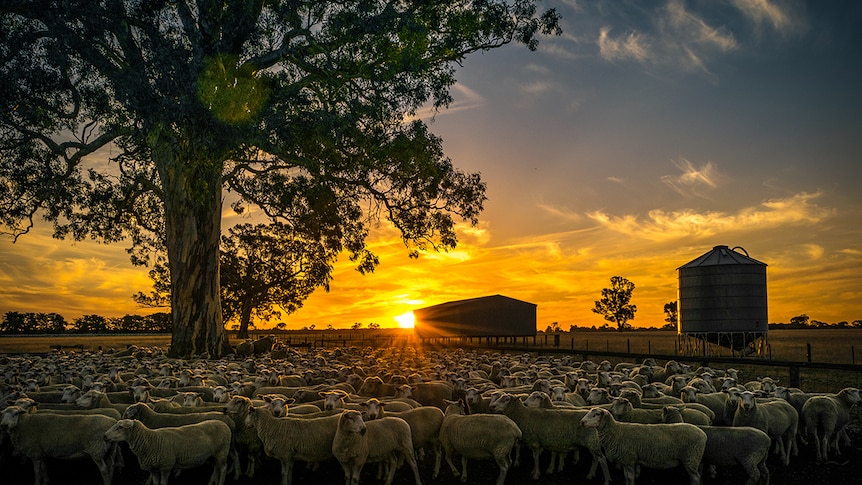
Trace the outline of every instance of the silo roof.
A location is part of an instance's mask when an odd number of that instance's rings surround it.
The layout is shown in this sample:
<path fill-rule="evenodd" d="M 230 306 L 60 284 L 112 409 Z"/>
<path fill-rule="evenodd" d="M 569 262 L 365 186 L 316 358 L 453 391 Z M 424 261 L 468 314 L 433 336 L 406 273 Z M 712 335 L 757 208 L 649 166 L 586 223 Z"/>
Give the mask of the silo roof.
<path fill-rule="evenodd" d="M 727 265 L 758 265 L 767 266 L 762 262 L 740 253 L 735 250 L 736 248 L 732 249 L 725 245 L 720 245 L 715 247 L 710 251 L 684 265 L 679 268 L 686 268 L 706 266 Z"/>

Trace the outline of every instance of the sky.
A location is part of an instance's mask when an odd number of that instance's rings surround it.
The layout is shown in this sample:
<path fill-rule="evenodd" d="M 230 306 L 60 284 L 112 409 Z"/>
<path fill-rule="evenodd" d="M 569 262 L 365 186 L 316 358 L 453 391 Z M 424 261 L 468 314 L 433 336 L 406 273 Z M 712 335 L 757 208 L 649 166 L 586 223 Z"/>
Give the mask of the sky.
<path fill-rule="evenodd" d="M 786 322 L 801 314 L 829 323 L 862 319 L 862 31 L 862 3 L 856 1 L 684 0 L 648 1 L 556 1 L 540 2 L 562 14 L 562 36 L 542 39 L 536 53 L 516 44 L 468 57 L 457 71 L 452 104 L 441 112 L 420 114 L 444 143 L 445 153 L 460 170 L 482 173 L 488 197 L 478 226 L 460 225 L 458 248 L 447 253 L 424 253 L 411 260 L 397 233 L 385 224 L 375 229 L 369 243 L 382 262 L 373 274 L 361 276 L 344 256 L 337 262 L 330 291 L 315 292 L 296 313 L 282 317 L 289 329 L 306 326 L 346 328 L 355 322 L 397 326 L 396 316 L 418 308 L 454 300 L 499 294 L 537 304 L 537 327 L 601 326 L 605 321 L 591 310 L 614 275 L 634 282 L 635 328 L 664 325 L 664 304 L 677 299 L 678 268 L 718 245 L 743 247 L 751 257 L 767 264 L 769 322 Z M 131 266 L 124 246 L 53 240 L 45 223 L 18 240 L 0 239 L 0 312 L 59 312 L 69 321 L 86 314 L 117 316 L 152 312 L 136 306 L 130 295 L 151 289 L 145 270 Z M 224 227 L 244 220 L 225 212 Z"/>

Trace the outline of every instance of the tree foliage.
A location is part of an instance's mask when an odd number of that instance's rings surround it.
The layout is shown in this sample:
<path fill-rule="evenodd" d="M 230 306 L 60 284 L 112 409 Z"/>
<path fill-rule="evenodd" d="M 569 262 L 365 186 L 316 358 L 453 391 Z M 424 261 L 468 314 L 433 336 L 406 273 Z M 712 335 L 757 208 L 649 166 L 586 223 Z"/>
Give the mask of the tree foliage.
<path fill-rule="evenodd" d="M 422 106 L 441 108 L 448 105 L 456 68 L 469 54 L 519 42 L 535 50 L 539 34 L 560 33 L 555 11 L 538 12 L 533 0 L 504 0 L 412 2 L 291 0 L 175 1 L 8 0 L 0 6 L 0 200 L 0 225 L 16 237 L 28 232 L 39 217 L 51 223 L 56 237 L 128 242 L 132 263 L 169 268 L 173 331 L 170 356 L 223 355 L 230 351 L 224 328 L 219 285 L 219 248 L 224 201 L 239 214 L 252 209 L 335 251 L 347 253 L 360 271 L 372 271 L 378 260 L 365 244 L 371 228 L 383 219 L 397 227 L 411 256 L 425 249 L 447 249 L 456 246 L 455 224 L 460 218 L 475 225 L 485 199 L 485 186 L 479 175 L 457 170 L 442 151 L 442 142 L 419 120 L 404 122 Z"/>
<path fill-rule="evenodd" d="M 630 304 L 632 294 L 635 288 L 634 284 L 625 278 L 620 276 L 614 276 L 610 279 L 611 287 L 601 290 L 602 298 L 596 301 L 592 312 L 602 315 L 604 319 L 617 325 L 618 331 L 622 331 L 631 326 L 626 323 L 630 320 L 633 319 L 637 310 L 636 305 Z"/>
<path fill-rule="evenodd" d="M 328 291 L 333 261 L 337 258 L 336 243 L 328 247 L 317 240 L 306 240 L 290 226 L 282 223 L 267 224 L 242 224 L 230 228 L 229 234 L 222 237 L 221 254 L 221 278 L 222 300 L 225 322 L 236 318 L 240 322 L 238 338 L 247 338 L 249 324 L 252 319 L 266 321 L 281 317 L 281 310 L 289 315 L 301 307 L 304 301 L 320 286 Z"/>
<path fill-rule="evenodd" d="M 665 304 L 663 308 L 665 315 L 665 321 L 670 325 L 676 327 L 679 319 L 678 314 L 678 301 L 674 300 Z"/>

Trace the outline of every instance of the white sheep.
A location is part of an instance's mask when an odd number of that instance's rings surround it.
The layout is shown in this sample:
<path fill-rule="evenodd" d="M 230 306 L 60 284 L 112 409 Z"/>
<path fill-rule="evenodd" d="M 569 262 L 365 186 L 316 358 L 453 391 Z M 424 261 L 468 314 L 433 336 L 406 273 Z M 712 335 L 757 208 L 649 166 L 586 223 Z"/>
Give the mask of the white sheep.
<path fill-rule="evenodd" d="M 136 403 L 128 406 L 121 417 L 127 419 L 132 419 L 140 421 L 146 426 L 151 429 L 170 427 L 175 427 L 184 425 L 197 423 L 208 420 L 215 420 L 224 422 L 230 428 L 232 433 L 235 428 L 235 423 L 230 417 L 221 412 L 216 412 L 212 411 L 208 412 L 179 414 L 171 413 L 160 413 L 155 411 L 144 403 Z"/>
<path fill-rule="evenodd" d="M 699 467 L 706 445 L 707 438 L 706 433 L 694 425 L 686 423 L 662 424 L 621 423 L 616 421 L 610 411 L 600 408 L 592 408 L 580 421 L 581 425 L 588 428 L 595 428 L 598 432 L 602 448 L 607 459 L 622 466 L 627 485 L 635 485 L 636 467 L 640 465 L 650 468 L 666 469 L 682 465 L 689 475 L 691 485 L 700 485 Z"/>
<path fill-rule="evenodd" d="M 684 403 L 699 403 L 709 408 L 715 414 L 715 424 L 724 425 L 732 425 L 732 416 L 725 416 L 725 406 L 727 399 L 727 393 L 721 391 L 713 393 L 706 393 L 700 392 L 695 388 L 691 386 L 685 386 L 680 391 L 680 397 Z"/>
<path fill-rule="evenodd" d="M 212 460 L 214 469 L 210 480 L 210 484 L 223 485 L 225 481 L 227 462 L 231 446 L 231 430 L 224 422 L 212 420 L 176 427 L 157 429 L 150 429 L 138 420 L 122 419 L 104 433 L 104 440 L 112 442 L 127 442 L 131 451 L 135 454 L 142 470 L 150 472 L 150 484 L 167 485 L 170 476 L 173 471 L 198 467 Z"/>
<path fill-rule="evenodd" d="M 439 408 L 442 412 L 446 407 L 446 401 L 452 399 L 453 395 L 453 386 L 447 382 L 441 381 L 435 382 L 428 382 L 409 384 L 402 384 L 396 388 L 395 396 L 398 398 L 405 398 L 412 399 L 425 406 L 434 406 Z"/>
<path fill-rule="evenodd" d="M 258 464 L 259 464 L 263 448 L 262 443 L 255 429 L 246 423 L 246 418 L 253 402 L 245 396 L 233 396 L 225 405 L 223 411 L 227 417 L 233 420 L 235 424 L 234 437 L 234 444 L 238 456 L 241 455 L 246 459 L 245 476 L 250 477 L 254 476 Z M 238 480 L 242 471 L 241 463 L 237 461 L 234 471 L 234 479 Z"/>
<path fill-rule="evenodd" d="M 47 466 L 46 459 L 69 459 L 89 456 L 98 467 L 104 485 L 110 485 L 112 478 L 116 445 L 104 441 L 102 435 L 118 421 L 100 414 L 79 414 L 28 413 L 23 407 L 9 406 L 2 410 L 2 418 L 0 424 L 7 432 L 15 450 L 32 461 L 33 465 L 35 485 L 44 485 L 48 483 Z"/>
<path fill-rule="evenodd" d="M 339 417 L 336 433 L 332 443 L 332 454 L 340 463 L 345 475 L 345 485 L 358 485 L 361 471 L 366 462 L 387 462 L 389 471 L 384 485 L 391 485 L 396 468 L 396 453 L 402 457 L 412 469 L 416 485 L 421 485 L 421 480 L 415 458 L 410 427 L 402 418 L 387 417 L 365 422 L 360 412 L 346 409 Z"/>
<path fill-rule="evenodd" d="M 401 411 L 389 411 L 385 409 L 385 404 L 374 397 L 361 404 L 364 409 L 362 418 L 367 421 L 388 416 L 398 417 L 405 420 L 410 426 L 413 445 L 419 458 L 424 457 L 424 448 L 429 445 L 433 448 L 435 455 L 435 470 L 439 469 L 441 461 L 441 452 L 439 438 L 439 432 L 444 416 L 444 412 L 434 406 L 422 406 Z"/>
<path fill-rule="evenodd" d="M 786 401 L 780 399 L 764 402 L 758 402 L 753 392 L 749 391 L 742 391 L 739 396 L 737 408 L 733 421 L 733 427 L 750 426 L 766 432 L 776 443 L 777 449 L 785 466 L 789 465 L 791 452 L 797 453 L 796 435 L 798 427 L 799 416 L 795 409 Z"/>
<path fill-rule="evenodd" d="M 747 485 L 755 485 L 762 482 L 768 484 L 770 475 L 766 464 L 771 444 L 771 440 L 767 434 L 760 430 L 750 427 L 704 426 L 699 427 L 707 434 L 707 441 L 702 460 L 702 464 L 708 467 L 711 478 L 716 477 L 715 466 L 723 467 L 742 466 L 748 475 Z M 664 423 L 681 423 L 683 418 L 678 408 L 667 406 L 663 411 Z"/>
<path fill-rule="evenodd" d="M 252 407 L 247 410 L 246 425 L 256 429 L 265 453 L 281 462 L 282 485 L 291 485 L 294 461 L 314 463 L 323 462 L 333 457 L 332 446 L 340 416 L 337 414 L 324 417 L 312 418 L 274 417 L 271 411 L 264 407 Z"/>
<path fill-rule="evenodd" d="M 495 485 L 503 485 L 511 462 L 510 454 L 522 435 L 517 425 L 509 418 L 503 415 L 491 414 L 465 414 L 467 405 L 461 401 L 448 403 L 440 432 L 440 441 L 446 455 L 446 460 L 454 476 L 460 476 L 461 482 L 467 482 L 467 459 L 493 459 L 500 469 Z M 457 454 L 461 456 L 462 469 L 460 473 L 451 459 Z M 440 466 L 436 466 L 432 478 L 437 478 Z"/>
<path fill-rule="evenodd" d="M 834 448 L 836 453 L 840 455 L 839 438 L 850 419 L 850 408 L 862 401 L 859 389 L 848 387 L 834 395 L 812 396 L 803 404 L 802 413 L 803 426 L 807 433 L 813 435 L 818 460 L 828 460 L 828 452 L 830 447 Z"/>
<path fill-rule="evenodd" d="M 663 412 L 665 408 L 670 407 L 675 405 L 667 405 L 660 409 L 636 408 L 630 400 L 624 397 L 619 397 L 614 399 L 609 409 L 617 421 L 624 422 L 631 422 L 647 424 L 663 423 Z M 708 416 L 699 410 L 686 408 L 681 406 L 676 406 L 680 413 L 684 422 L 697 425 L 709 425 L 713 422 Z"/>
<path fill-rule="evenodd" d="M 593 430 L 584 429 L 577 424 L 586 411 L 580 411 L 572 409 L 554 409 L 528 408 L 515 396 L 505 393 L 490 404 L 491 412 L 504 414 L 514 421 L 522 432 L 522 441 L 532 450 L 534 462 L 531 477 L 537 480 L 540 476 L 539 459 L 542 450 L 563 454 L 578 451 L 580 447 L 584 447 L 591 453 L 593 460 L 587 479 L 591 479 L 595 474 L 597 466 L 601 465 L 605 480 L 605 485 L 609 483 L 610 477 L 605 458 L 602 452 L 597 433 Z M 555 462 L 552 461 L 546 473 L 554 473 Z"/>

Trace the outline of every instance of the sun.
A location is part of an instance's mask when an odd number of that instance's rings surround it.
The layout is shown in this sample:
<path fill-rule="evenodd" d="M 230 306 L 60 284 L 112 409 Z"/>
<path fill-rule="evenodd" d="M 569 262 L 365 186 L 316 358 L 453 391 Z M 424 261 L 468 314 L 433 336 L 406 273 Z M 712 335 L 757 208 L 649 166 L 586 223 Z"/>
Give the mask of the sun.
<path fill-rule="evenodd" d="M 414 316 L 412 310 L 402 314 L 394 317 L 394 318 L 398 323 L 399 328 L 414 328 Z"/>

